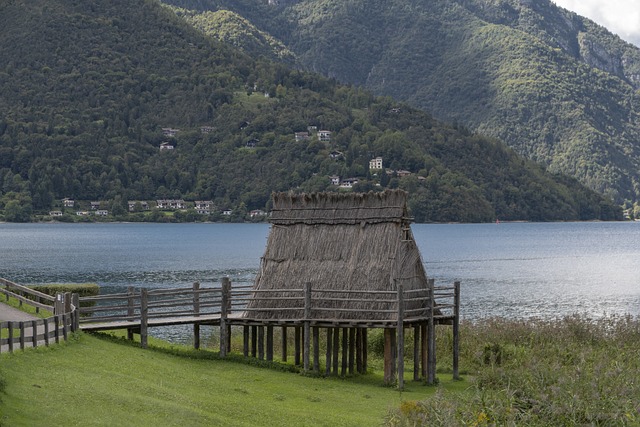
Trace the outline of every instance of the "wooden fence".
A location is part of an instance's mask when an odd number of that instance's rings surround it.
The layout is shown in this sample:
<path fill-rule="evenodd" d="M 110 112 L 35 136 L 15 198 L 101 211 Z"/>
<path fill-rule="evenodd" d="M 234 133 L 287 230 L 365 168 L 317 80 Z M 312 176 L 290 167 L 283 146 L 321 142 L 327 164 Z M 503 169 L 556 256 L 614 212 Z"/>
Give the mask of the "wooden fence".
<path fill-rule="evenodd" d="M 0 277 L 0 293 L 4 294 L 7 301 L 12 297 L 19 300 L 21 305 L 26 304 L 34 307 L 37 314 L 43 309 L 54 314 L 47 318 L 19 322 L 11 321 L 0 321 L 0 352 L 7 351 L 12 352 L 17 348 L 23 350 L 27 347 L 47 346 L 51 343 L 58 343 L 60 339 L 67 340 L 70 333 L 79 329 L 79 313 L 76 308 L 79 304 L 78 294 L 64 293 L 58 294 L 54 297 L 4 279 Z"/>

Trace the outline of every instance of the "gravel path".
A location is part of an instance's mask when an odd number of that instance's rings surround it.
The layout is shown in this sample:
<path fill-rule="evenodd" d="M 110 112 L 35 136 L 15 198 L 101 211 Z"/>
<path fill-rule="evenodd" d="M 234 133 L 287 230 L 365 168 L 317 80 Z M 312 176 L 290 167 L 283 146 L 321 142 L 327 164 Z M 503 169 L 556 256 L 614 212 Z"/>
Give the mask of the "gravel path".
<path fill-rule="evenodd" d="M 0 303 L 0 321 L 26 321 L 39 319 L 36 317 L 9 306 L 1 302 Z"/>

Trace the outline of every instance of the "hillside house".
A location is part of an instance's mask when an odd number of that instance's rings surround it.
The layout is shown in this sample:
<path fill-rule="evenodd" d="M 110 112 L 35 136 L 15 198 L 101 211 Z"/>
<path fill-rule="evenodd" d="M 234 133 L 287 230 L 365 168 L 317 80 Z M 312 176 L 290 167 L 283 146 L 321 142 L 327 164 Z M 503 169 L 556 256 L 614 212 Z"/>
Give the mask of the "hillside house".
<path fill-rule="evenodd" d="M 158 200 L 156 201 L 158 210 L 159 209 L 173 209 L 171 210 L 180 209 L 185 209 L 186 207 L 185 201 L 181 199 L 177 200 L 173 200 L 163 199 L 162 200 Z"/>
<path fill-rule="evenodd" d="M 76 202 L 72 199 L 66 198 L 65 197 L 62 201 L 64 207 L 74 207 L 75 203 Z"/>
<path fill-rule="evenodd" d="M 265 211 L 261 210 L 251 210 L 249 214 L 250 218 L 255 218 L 264 217 L 268 214 Z"/>
<path fill-rule="evenodd" d="M 396 172 L 396 176 L 399 177 L 404 177 L 412 175 L 413 174 L 409 171 L 405 170 L 397 170 Z"/>
<path fill-rule="evenodd" d="M 307 132 L 295 132 L 294 137 L 296 142 L 308 140 L 309 138 L 309 133 Z"/>
<path fill-rule="evenodd" d="M 339 186 L 340 188 L 347 189 L 351 189 L 353 186 L 359 182 L 359 179 L 357 178 L 347 178 L 343 180 L 342 180 Z"/>
<path fill-rule="evenodd" d="M 95 213 L 96 216 L 105 217 L 109 215 L 109 211 L 107 210 L 96 210 Z"/>
<path fill-rule="evenodd" d="M 91 203 L 90 201 L 91 210 L 98 210 L 100 207 L 101 202 L 97 201 L 92 201 Z"/>
<path fill-rule="evenodd" d="M 321 130 L 317 132 L 318 140 L 321 142 L 330 142 L 331 140 L 332 132 L 327 130 Z"/>
<path fill-rule="evenodd" d="M 369 163 L 369 169 L 372 170 L 379 170 L 383 169 L 383 158 L 381 157 L 377 157 L 372 159 L 371 159 Z"/>
<path fill-rule="evenodd" d="M 200 129 L 201 134 L 208 134 L 214 132 L 214 127 L 208 126 L 201 126 Z"/>
<path fill-rule="evenodd" d="M 210 214 L 211 210 L 213 207 L 213 202 L 210 200 L 206 201 L 195 201 L 195 209 L 198 214 L 206 215 Z"/>
<path fill-rule="evenodd" d="M 131 212 L 135 211 L 138 203 L 140 204 L 140 209 L 145 211 L 149 210 L 149 206 L 148 202 L 144 201 L 129 201 L 128 204 L 128 210 Z"/>
<path fill-rule="evenodd" d="M 164 142 L 162 143 L 161 143 L 159 148 L 161 152 L 162 151 L 169 150 L 173 150 L 175 146 L 168 142 Z"/>
<path fill-rule="evenodd" d="M 333 176 L 329 176 L 329 178 L 331 182 L 331 184 L 335 186 L 339 186 L 340 184 L 340 177 L 336 175 L 331 175 Z"/>
<path fill-rule="evenodd" d="M 52 217 L 61 217 L 63 215 L 62 211 L 57 210 L 55 211 L 50 211 L 49 214 Z"/>

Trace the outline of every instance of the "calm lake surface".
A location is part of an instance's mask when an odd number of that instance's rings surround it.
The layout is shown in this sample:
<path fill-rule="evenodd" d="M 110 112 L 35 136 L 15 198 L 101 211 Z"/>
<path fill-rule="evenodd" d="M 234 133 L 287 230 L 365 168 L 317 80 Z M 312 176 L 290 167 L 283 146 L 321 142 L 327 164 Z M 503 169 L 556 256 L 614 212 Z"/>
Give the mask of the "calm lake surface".
<path fill-rule="evenodd" d="M 550 318 L 576 313 L 598 316 L 606 314 L 625 314 L 640 315 L 640 222 L 614 223 L 531 223 L 412 225 L 413 232 L 421 251 L 427 274 L 440 285 L 458 280 L 462 282 L 462 315 L 466 319 L 500 316 L 515 318 L 543 317 Z M 269 224 L 0 224 L 0 276 L 24 284 L 72 282 L 94 282 L 99 284 L 105 293 L 125 290 L 126 286 L 163 287 L 190 286 L 195 280 L 208 287 L 228 275 L 234 283 L 252 283 L 265 248 L 269 229 Z"/>

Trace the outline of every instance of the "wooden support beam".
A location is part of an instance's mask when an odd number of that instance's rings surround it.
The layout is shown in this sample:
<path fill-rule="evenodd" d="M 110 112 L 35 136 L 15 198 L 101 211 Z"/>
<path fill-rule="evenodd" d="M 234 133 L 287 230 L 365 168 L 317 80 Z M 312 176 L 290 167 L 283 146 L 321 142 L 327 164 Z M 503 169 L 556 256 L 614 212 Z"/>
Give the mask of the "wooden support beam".
<path fill-rule="evenodd" d="M 265 356 L 264 345 L 264 326 L 258 326 L 258 357 L 260 360 L 264 360 Z"/>
<path fill-rule="evenodd" d="M 328 376 L 331 374 L 332 358 L 333 353 L 332 349 L 333 343 L 333 328 L 326 328 L 326 366 L 325 375 Z"/>
<path fill-rule="evenodd" d="M 266 330 L 267 334 L 266 339 L 266 360 L 269 361 L 273 361 L 274 347 L 274 329 L 272 325 L 267 325 Z"/>
<path fill-rule="evenodd" d="M 287 332 L 287 328 L 286 326 L 282 326 L 281 341 L 281 358 L 282 362 L 287 362 Z"/>
<path fill-rule="evenodd" d="M 386 328 L 384 330 L 384 369 L 383 380 L 386 385 L 392 384 L 394 380 L 392 365 L 393 367 L 393 362 L 392 333 L 392 329 Z"/>
<path fill-rule="evenodd" d="M 362 328 L 361 332 L 362 350 L 362 374 L 366 374 L 368 369 L 368 328 L 364 327 L 366 328 Z"/>
<path fill-rule="evenodd" d="M 304 289 L 304 345 L 303 356 L 304 362 L 303 368 L 305 372 L 308 372 L 310 368 L 310 335 L 311 337 L 310 328 L 311 304 L 311 283 L 306 282 Z"/>
<path fill-rule="evenodd" d="M 356 328 L 356 369 L 357 373 L 361 374 L 363 373 L 362 346 L 362 329 L 360 328 Z"/>
<path fill-rule="evenodd" d="M 319 327 L 315 326 L 312 328 L 313 342 L 313 371 L 317 373 L 319 373 Z"/>
<path fill-rule="evenodd" d="M 294 329 L 294 365 L 296 366 L 300 366 L 301 362 L 301 329 L 299 326 L 295 326 Z"/>
<path fill-rule="evenodd" d="M 427 376 L 428 354 L 428 321 L 420 322 L 420 329 L 421 351 L 420 350 L 421 357 L 421 378 L 426 380 Z"/>
<path fill-rule="evenodd" d="M 347 328 L 342 328 L 342 357 L 341 372 L 341 376 L 345 377 L 347 372 L 348 352 L 348 333 L 349 329 Z"/>
<path fill-rule="evenodd" d="M 245 358 L 249 356 L 249 351 L 250 331 L 250 326 L 247 325 L 243 325 L 243 355 Z"/>
<path fill-rule="evenodd" d="M 428 328 L 428 352 L 427 375 L 427 384 L 434 385 L 436 378 L 436 368 L 435 325 L 434 317 L 435 313 L 434 288 L 435 279 L 429 279 L 428 281 L 430 290 Z"/>
<path fill-rule="evenodd" d="M 228 335 L 229 330 L 227 326 L 227 321 L 231 300 L 231 283 L 229 277 L 223 277 L 221 283 L 221 293 L 220 332 L 220 357 L 226 357 L 228 350 L 230 339 Z"/>
<path fill-rule="evenodd" d="M 142 287 L 141 291 L 140 300 L 141 305 L 140 312 L 140 339 L 142 348 L 147 348 L 148 342 L 148 289 Z"/>
<path fill-rule="evenodd" d="M 253 325 L 255 326 L 251 326 L 251 357 L 256 358 L 257 356 L 257 326 Z"/>
<path fill-rule="evenodd" d="M 453 380 L 459 380 L 459 331 L 460 309 L 460 282 L 457 280 L 454 284 L 454 308 L 453 331 L 453 376 Z"/>
<path fill-rule="evenodd" d="M 420 379 L 420 338 L 420 324 L 415 324 L 413 327 L 413 361 L 414 365 L 413 374 L 413 381 L 419 381 Z"/>
<path fill-rule="evenodd" d="M 134 302 L 135 295 L 135 291 L 134 287 L 129 286 L 127 289 L 127 316 L 132 319 L 135 315 L 135 300 Z M 127 328 L 127 339 L 133 342 L 134 336 L 134 328 Z"/>
<path fill-rule="evenodd" d="M 356 338 L 355 340 L 356 332 L 356 328 L 352 327 L 349 330 L 349 344 L 348 367 L 348 371 L 350 375 L 354 375 L 355 351 L 355 346 Z"/>
<path fill-rule="evenodd" d="M 333 375 L 337 376 L 338 374 L 339 365 L 340 335 L 340 328 L 334 328 L 333 339 L 333 355 L 332 359 L 333 365 Z"/>

